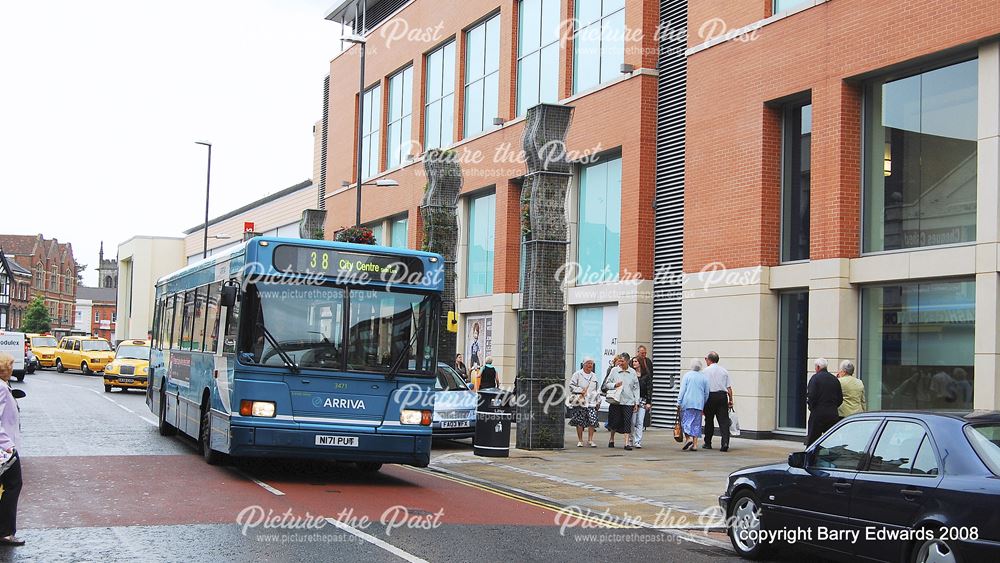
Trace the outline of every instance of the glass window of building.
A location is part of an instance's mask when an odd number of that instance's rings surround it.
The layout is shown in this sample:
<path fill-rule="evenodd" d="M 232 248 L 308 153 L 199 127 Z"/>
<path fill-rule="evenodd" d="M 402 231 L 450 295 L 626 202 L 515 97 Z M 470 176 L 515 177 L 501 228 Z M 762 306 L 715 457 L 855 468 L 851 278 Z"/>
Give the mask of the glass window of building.
<path fill-rule="evenodd" d="M 975 281 L 945 281 L 866 287 L 861 291 L 862 309 L 860 377 L 865 384 L 869 409 L 911 409 L 928 410 L 971 409 L 973 402 L 974 378 Z"/>
<path fill-rule="evenodd" d="M 493 126 L 493 119 L 497 116 L 499 87 L 499 34 L 500 16 L 498 14 L 467 31 L 466 36 L 465 110 L 464 115 L 464 136 L 468 137 L 481 132 Z"/>
<path fill-rule="evenodd" d="M 620 262 L 621 212 L 621 157 L 582 167 L 580 171 L 579 184 L 578 256 L 579 270 L 576 282 L 580 285 L 618 280 Z"/>
<path fill-rule="evenodd" d="M 425 127 L 424 136 L 424 150 L 449 146 L 453 143 L 454 122 L 455 52 L 454 40 L 426 55 Z"/>
<path fill-rule="evenodd" d="M 410 151 L 412 111 L 412 78 L 413 70 L 411 66 L 389 77 L 389 88 L 386 168 L 390 169 L 402 165 Z"/>
<path fill-rule="evenodd" d="M 810 0 L 774 0 L 773 5 L 773 13 L 777 14 L 781 12 L 788 11 L 812 1 Z"/>
<path fill-rule="evenodd" d="M 574 312 L 575 319 L 574 326 L 574 362 L 570 371 L 574 372 L 580 368 L 584 359 L 590 356 L 595 362 L 595 370 L 599 377 L 598 381 L 602 384 L 611 360 L 617 352 L 618 320 L 618 305 L 599 305 L 575 307 Z"/>
<path fill-rule="evenodd" d="M 587 2 L 577 2 L 574 41 L 573 92 L 577 93 L 614 79 L 620 75 L 620 68 L 624 61 L 625 27 L 625 17 L 624 0 L 594 0 Z"/>
<path fill-rule="evenodd" d="M 364 96 L 362 118 L 362 172 L 361 177 L 365 179 L 370 178 L 378 172 L 379 165 L 380 127 L 382 117 L 381 106 L 381 85 L 376 85 L 365 92 Z"/>
<path fill-rule="evenodd" d="M 469 200 L 468 243 L 466 275 L 467 280 L 466 291 L 467 296 L 489 295 L 493 293 L 494 255 L 494 245 L 496 216 L 495 209 L 496 198 L 495 193 L 474 198 Z"/>
<path fill-rule="evenodd" d="M 559 50 L 560 26 L 560 0 L 520 0 L 518 14 L 519 23 L 517 81 L 517 115 L 524 115 L 527 109 L 539 103 L 550 103 L 558 101 Z"/>
<path fill-rule="evenodd" d="M 781 235 L 782 239 L 781 256 L 782 261 L 793 261 L 809 259 L 811 142 L 812 112 L 811 103 L 807 101 L 790 104 L 785 107 L 783 133 L 782 181 L 782 214 Z"/>
<path fill-rule="evenodd" d="M 390 234 L 389 247 L 398 248 L 404 249 L 408 247 L 407 240 L 408 242 L 408 219 L 405 215 L 404 216 L 391 220 L 390 229 Z"/>
<path fill-rule="evenodd" d="M 383 246 L 387 245 L 383 235 L 383 223 L 380 221 L 376 223 L 368 226 L 371 228 L 376 244 Z"/>
<path fill-rule="evenodd" d="M 866 98 L 866 154 L 864 203 L 864 251 L 873 252 L 975 241 L 976 228 L 978 63 L 975 59 L 903 78 L 877 81 L 869 85 Z"/>
<path fill-rule="evenodd" d="M 797 431 L 806 429 L 806 395 L 807 379 L 810 369 L 808 351 L 808 326 L 809 294 L 808 290 L 781 293 L 779 298 L 778 389 L 778 429 Z"/>

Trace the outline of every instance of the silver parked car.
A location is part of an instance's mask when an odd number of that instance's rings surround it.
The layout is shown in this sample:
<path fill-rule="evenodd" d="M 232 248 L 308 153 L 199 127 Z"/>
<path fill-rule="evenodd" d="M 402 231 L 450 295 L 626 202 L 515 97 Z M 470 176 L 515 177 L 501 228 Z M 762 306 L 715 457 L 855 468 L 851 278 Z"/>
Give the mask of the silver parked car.
<path fill-rule="evenodd" d="M 439 438 L 458 439 L 474 437 L 475 432 L 477 401 L 478 397 L 475 392 L 452 367 L 444 363 L 439 363 L 437 369 L 432 427 L 433 438 Z"/>

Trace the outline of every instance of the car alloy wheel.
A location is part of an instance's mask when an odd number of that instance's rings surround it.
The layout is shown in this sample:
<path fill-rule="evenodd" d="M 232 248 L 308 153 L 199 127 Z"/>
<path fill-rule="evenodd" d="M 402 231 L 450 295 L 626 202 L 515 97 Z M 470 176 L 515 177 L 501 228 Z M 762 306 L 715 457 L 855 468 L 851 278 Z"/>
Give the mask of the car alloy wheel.
<path fill-rule="evenodd" d="M 733 546 L 739 556 L 750 559 L 758 559 L 764 557 L 768 547 L 759 541 L 759 534 L 762 526 L 761 517 L 761 507 L 753 493 L 749 491 L 741 491 L 735 496 L 729 516 L 729 534 Z"/>
<path fill-rule="evenodd" d="M 918 563 L 957 563 L 958 559 L 954 551 L 946 541 L 939 539 L 932 539 L 924 542 L 917 551 L 914 561 Z"/>
<path fill-rule="evenodd" d="M 66 370 L 61 361 L 61 359 L 57 359 L 55 365 L 56 365 L 56 369 L 58 373 L 64 373 Z"/>

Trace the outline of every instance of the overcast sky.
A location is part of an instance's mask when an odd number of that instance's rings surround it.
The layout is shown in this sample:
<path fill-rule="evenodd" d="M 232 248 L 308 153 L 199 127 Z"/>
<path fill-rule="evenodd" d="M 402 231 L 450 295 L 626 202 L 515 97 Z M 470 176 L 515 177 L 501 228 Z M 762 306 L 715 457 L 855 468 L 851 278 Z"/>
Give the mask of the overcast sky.
<path fill-rule="evenodd" d="M 206 148 L 193 143 L 203 139 L 213 142 L 212 184 L 210 213 L 213 217 L 312 176 L 312 126 L 322 115 L 322 81 L 331 58 L 339 51 L 339 25 L 322 19 L 332 0 L 32 0 L 0 2 L 0 234 L 43 234 L 72 244 L 77 262 L 89 265 L 84 282 L 95 285 L 98 248 L 103 239 L 106 255 L 115 256 L 118 244 L 135 235 L 181 236 L 181 232 L 204 221 Z"/>

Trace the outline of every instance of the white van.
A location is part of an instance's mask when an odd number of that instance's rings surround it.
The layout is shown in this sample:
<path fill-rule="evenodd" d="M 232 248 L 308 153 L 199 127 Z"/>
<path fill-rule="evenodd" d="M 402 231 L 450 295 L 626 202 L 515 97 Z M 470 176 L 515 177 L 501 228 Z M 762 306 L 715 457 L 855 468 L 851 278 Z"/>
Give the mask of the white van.
<path fill-rule="evenodd" d="M 20 332 L 8 332 L 0 330 L 0 352 L 4 352 L 9 354 L 14 358 L 13 369 L 13 376 L 19 381 L 23 381 L 25 374 L 25 334 Z"/>

